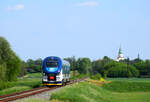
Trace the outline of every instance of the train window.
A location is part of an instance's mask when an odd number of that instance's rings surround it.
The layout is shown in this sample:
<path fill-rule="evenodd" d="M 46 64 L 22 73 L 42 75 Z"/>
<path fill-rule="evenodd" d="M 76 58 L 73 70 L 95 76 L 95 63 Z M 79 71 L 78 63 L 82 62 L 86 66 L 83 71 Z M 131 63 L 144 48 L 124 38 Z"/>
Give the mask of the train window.
<path fill-rule="evenodd" d="M 58 62 L 48 62 L 50 61 L 46 62 L 46 66 L 49 67 L 58 67 Z"/>

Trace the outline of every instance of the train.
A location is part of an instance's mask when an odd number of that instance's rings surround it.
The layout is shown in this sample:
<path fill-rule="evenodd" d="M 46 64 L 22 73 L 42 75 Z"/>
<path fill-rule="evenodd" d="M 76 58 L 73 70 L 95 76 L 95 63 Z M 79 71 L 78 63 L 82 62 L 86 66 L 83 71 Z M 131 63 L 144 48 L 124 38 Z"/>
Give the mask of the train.
<path fill-rule="evenodd" d="M 42 68 L 42 81 L 43 85 L 47 86 L 58 85 L 64 85 L 68 82 L 70 81 L 70 65 L 68 61 L 63 60 L 60 58 L 56 56 L 48 56 L 50 57 L 46 57 L 43 61 Z"/>

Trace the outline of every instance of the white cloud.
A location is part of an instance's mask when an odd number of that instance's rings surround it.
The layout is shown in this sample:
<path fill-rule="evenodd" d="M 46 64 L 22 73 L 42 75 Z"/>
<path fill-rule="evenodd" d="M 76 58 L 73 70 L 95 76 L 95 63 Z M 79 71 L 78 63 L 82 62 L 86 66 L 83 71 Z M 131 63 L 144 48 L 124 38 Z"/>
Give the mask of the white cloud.
<path fill-rule="evenodd" d="M 100 4 L 98 2 L 94 1 L 87 1 L 89 2 L 84 2 L 77 4 L 80 6 L 98 6 Z"/>
<path fill-rule="evenodd" d="M 11 11 L 18 10 L 23 10 L 24 9 L 24 5 L 22 4 L 18 4 L 14 6 L 9 6 L 8 5 L 7 10 Z"/>

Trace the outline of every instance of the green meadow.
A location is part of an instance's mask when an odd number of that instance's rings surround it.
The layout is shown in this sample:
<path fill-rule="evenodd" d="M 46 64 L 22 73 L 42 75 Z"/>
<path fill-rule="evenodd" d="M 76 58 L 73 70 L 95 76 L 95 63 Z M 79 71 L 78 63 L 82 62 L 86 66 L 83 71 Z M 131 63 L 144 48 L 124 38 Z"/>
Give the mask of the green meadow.
<path fill-rule="evenodd" d="M 51 95 L 50 102 L 150 102 L 150 78 L 129 78 L 131 79 L 125 78 L 108 78 L 103 85 L 101 81 L 96 80 L 82 82 L 67 86 L 59 90 L 52 93 Z M 8 88 L 0 90 L 0 95 L 11 94 L 9 93 L 19 92 L 30 89 L 42 86 L 42 82 L 41 80 L 42 76 L 41 73 L 35 73 L 33 74 L 28 74 L 24 77 L 23 78 L 19 78 L 18 81 L 9 83 L 10 84 L 10 88 Z M 43 102 L 47 100 L 39 99 L 29 99 L 28 102 L 34 102 L 35 100 L 38 102 Z M 72 80 L 78 78 L 85 76 L 83 75 L 76 75 L 79 77 L 72 77 Z"/>
<path fill-rule="evenodd" d="M 21 78 L 20 78 L 15 82 L 11 82 L 5 83 L 7 87 L 5 88 L 1 88 L 0 91 L 0 95 L 4 95 L 14 93 L 23 91 L 28 90 L 34 88 L 36 88 L 42 86 L 42 74 L 40 73 L 31 73 L 33 74 L 28 74 L 25 76 Z M 77 76 L 73 76 L 71 72 L 71 80 L 75 80 L 76 79 L 85 77 L 87 75 L 79 74 L 75 75 Z M 4 84 L 2 83 L 0 83 L 0 84 Z"/>
<path fill-rule="evenodd" d="M 150 92 L 150 79 L 125 79 L 119 78 L 121 79 L 107 79 L 112 81 L 110 82 L 112 83 L 106 83 L 103 85 L 102 86 L 91 82 L 83 82 L 76 84 L 68 86 L 67 86 L 59 91 L 52 93 L 51 98 L 51 102 L 150 102 L 150 96 L 149 98 Z"/>
<path fill-rule="evenodd" d="M 23 78 L 19 78 L 18 81 L 14 82 L 10 82 L 6 84 L 10 84 L 10 87 L 9 88 L 1 89 L 0 91 L 0 95 L 4 95 L 13 93 L 18 92 L 24 91 L 27 90 L 38 87 L 42 86 L 42 78 L 41 80 L 42 76 L 41 73 L 35 73 L 31 74 L 28 74 L 24 77 Z"/>

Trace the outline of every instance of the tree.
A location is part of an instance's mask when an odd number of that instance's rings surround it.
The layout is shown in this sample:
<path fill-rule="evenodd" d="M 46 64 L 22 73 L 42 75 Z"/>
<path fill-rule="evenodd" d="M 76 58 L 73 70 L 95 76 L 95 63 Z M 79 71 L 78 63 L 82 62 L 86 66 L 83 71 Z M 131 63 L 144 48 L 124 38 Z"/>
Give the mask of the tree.
<path fill-rule="evenodd" d="M 130 74 L 131 72 L 131 77 L 138 77 L 139 75 L 139 70 L 135 69 L 137 68 L 131 65 L 129 65 L 128 67 L 129 69 Z"/>
<path fill-rule="evenodd" d="M 148 71 L 147 73 L 150 78 L 150 60 L 147 60 L 145 61 L 146 67 Z"/>
<path fill-rule="evenodd" d="M 17 56 L 13 53 L 9 60 L 8 59 L 7 66 L 7 70 L 8 68 L 7 73 L 7 77 L 8 81 L 16 81 L 18 76 L 20 72 L 21 66 L 21 61 L 18 56 Z"/>
<path fill-rule="evenodd" d="M 100 60 L 93 61 L 92 64 L 92 74 L 94 74 L 101 73 L 101 75 L 104 71 L 104 67 L 102 61 L 103 60 L 98 59 Z"/>
<path fill-rule="evenodd" d="M 89 73 L 90 69 L 91 71 L 92 65 L 92 64 L 89 58 L 79 58 L 77 61 L 77 69 L 79 73 L 81 73 L 85 74 Z"/>
<path fill-rule="evenodd" d="M 20 74 L 21 77 L 27 74 L 27 63 L 24 61 L 22 61 L 22 64 Z"/>
<path fill-rule="evenodd" d="M 6 77 L 5 79 L 6 75 L 6 64 L 4 63 L 2 64 L 1 62 L 0 67 L 0 80 L 2 81 L 6 81 Z"/>
<path fill-rule="evenodd" d="M 40 57 L 39 59 L 35 60 L 35 66 L 36 64 L 35 71 L 37 72 L 41 72 L 42 70 L 41 71 L 42 67 L 42 63 L 43 61 Z"/>
<path fill-rule="evenodd" d="M 70 63 L 70 67 L 72 71 L 75 71 L 76 69 L 76 61 L 75 56 L 71 56 L 73 57 L 64 58 L 64 60 L 68 61 Z"/>
<path fill-rule="evenodd" d="M 26 63 L 27 64 L 26 69 L 27 67 L 28 72 L 34 73 L 37 72 L 41 72 L 42 67 L 41 69 L 43 60 L 40 58 L 36 60 L 28 59 Z"/>
<path fill-rule="evenodd" d="M 140 76 L 144 76 L 148 74 L 148 68 L 146 67 L 146 63 L 144 61 L 140 61 L 140 62 L 134 64 L 135 67 L 137 67 L 135 68 L 139 70 L 140 74 Z"/>
<path fill-rule="evenodd" d="M 112 62 L 113 60 L 106 56 L 103 56 L 105 57 L 101 60 L 94 61 L 92 64 L 92 71 L 94 74 L 99 73 L 104 76 L 104 74 L 108 74 L 107 73 L 107 68 L 104 68 L 105 64 L 106 66 L 107 64 Z M 106 76 L 107 75 L 105 75 L 105 76 Z"/>
<path fill-rule="evenodd" d="M 113 62 L 110 63 L 105 66 L 105 69 L 107 69 L 108 74 L 107 72 L 108 77 L 128 77 L 128 75 L 131 77 L 137 77 L 139 74 L 138 70 L 134 67 L 135 66 L 129 65 L 127 69 L 127 64 L 126 63 L 122 63 L 113 61 Z"/>
<path fill-rule="evenodd" d="M 2 79 L 2 77 L 6 77 L 2 80 L 12 81 L 17 80 L 17 76 L 19 75 L 21 65 L 21 61 L 19 57 L 12 51 L 8 42 L 5 38 L 1 37 L 0 38 L 0 67 L 1 65 L 0 70 L 2 70 L 1 74 L 1 78 L 0 79 Z"/>

